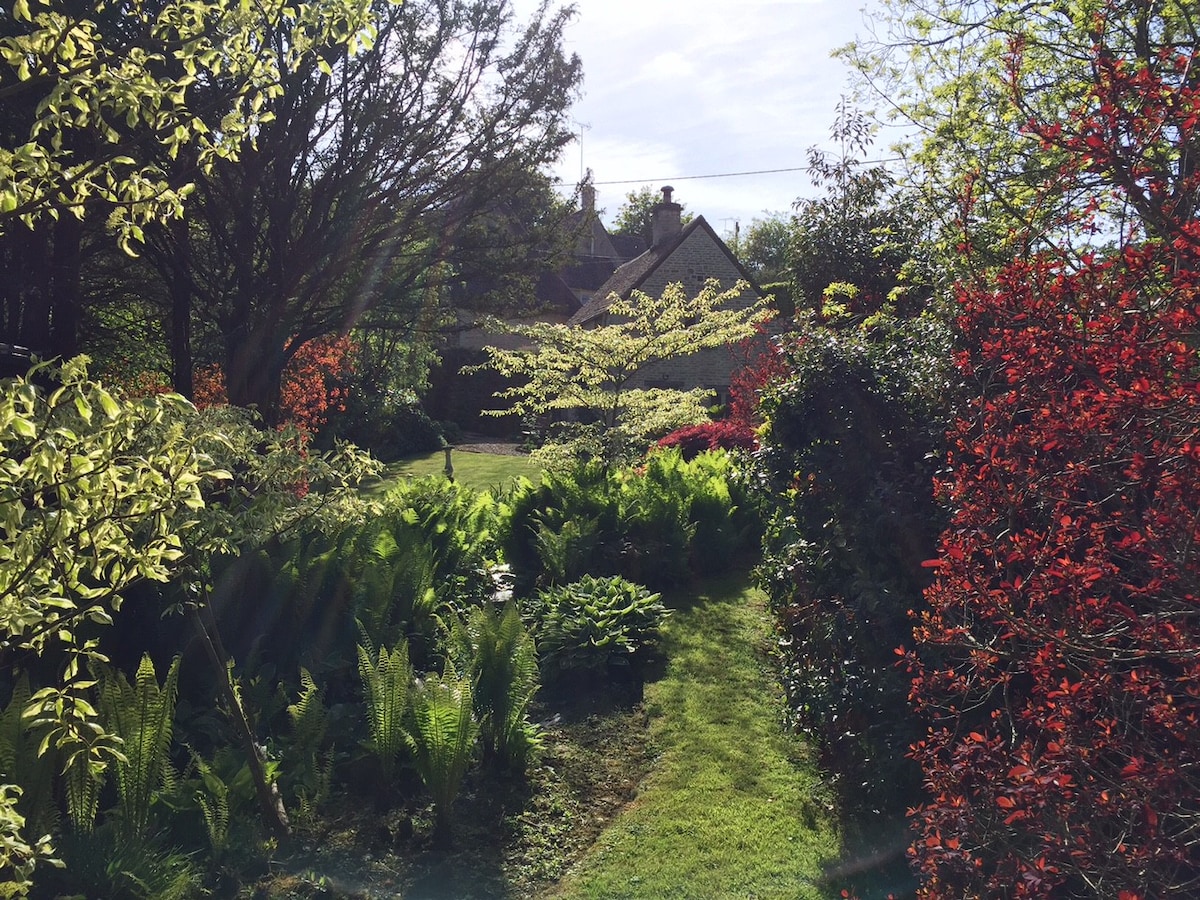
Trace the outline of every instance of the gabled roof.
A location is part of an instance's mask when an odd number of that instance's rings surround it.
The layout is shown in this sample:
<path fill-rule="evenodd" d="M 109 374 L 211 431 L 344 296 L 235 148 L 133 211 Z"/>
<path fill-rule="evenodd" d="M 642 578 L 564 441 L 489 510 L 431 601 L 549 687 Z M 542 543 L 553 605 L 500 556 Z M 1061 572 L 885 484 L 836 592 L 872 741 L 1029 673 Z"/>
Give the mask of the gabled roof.
<path fill-rule="evenodd" d="M 565 219 L 564 226 L 568 233 L 576 236 L 575 255 L 582 257 L 595 257 L 613 259 L 622 258 L 614 245 L 611 237 L 600 219 L 593 209 L 584 208 L 573 212 Z"/>
<path fill-rule="evenodd" d="M 651 248 L 641 255 L 619 267 L 595 294 L 595 298 L 578 311 L 568 322 L 572 325 L 583 325 L 602 315 L 611 304 L 614 296 L 627 300 L 633 291 L 642 287 L 665 260 L 669 258 L 681 244 L 697 231 L 704 231 L 724 254 L 742 278 L 749 283 L 756 293 L 762 293 L 753 279 L 702 215 L 696 217 L 675 236 Z"/>
<path fill-rule="evenodd" d="M 571 289 L 593 293 L 610 279 L 617 266 L 617 262 L 610 258 L 588 257 L 579 257 L 574 263 L 565 267 L 560 273 L 562 279 Z"/>
<path fill-rule="evenodd" d="M 647 249 L 645 240 L 639 235 L 623 234 L 610 234 L 609 238 L 619 257 L 626 260 L 630 260 L 642 254 Z"/>
<path fill-rule="evenodd" d="M 540 274 L 536 290 L 536 296 L 539 302 L 539 306 L 544 309 L 553 309 L 561 314 L 569 316 L 577 312 L 580 308 L 580 303 L 575 293 L 559 273 L 547 272 Z"/>

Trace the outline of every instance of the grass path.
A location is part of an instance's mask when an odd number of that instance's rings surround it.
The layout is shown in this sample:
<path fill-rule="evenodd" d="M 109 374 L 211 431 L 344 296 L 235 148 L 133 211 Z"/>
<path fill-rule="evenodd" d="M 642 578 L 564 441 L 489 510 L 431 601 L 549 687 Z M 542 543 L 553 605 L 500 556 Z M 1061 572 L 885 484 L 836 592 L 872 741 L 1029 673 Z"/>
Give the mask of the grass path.
<path fill-rule="evenodd" d="M 818 885 L 822 864 L 837 858 L 838 839 L 815 767 L 808 761 L 802 744 L 779 728 L 781 700 L 762 651 L 771 634 L 771 620 L 762 595 L 737 579 L 708 584 L 708 592 L 672 615 L 666 636 L 667 666 L 662 679 L 646 685 L 646 704 L 652 720 L 652 740 L 661 755 L 634 802 L 615 820 L 571 874 L 545 896 L 556 900 L 701 898 L 720 900 L 739 898 L 822 898 L 836 896 L 830 888 Z"/>

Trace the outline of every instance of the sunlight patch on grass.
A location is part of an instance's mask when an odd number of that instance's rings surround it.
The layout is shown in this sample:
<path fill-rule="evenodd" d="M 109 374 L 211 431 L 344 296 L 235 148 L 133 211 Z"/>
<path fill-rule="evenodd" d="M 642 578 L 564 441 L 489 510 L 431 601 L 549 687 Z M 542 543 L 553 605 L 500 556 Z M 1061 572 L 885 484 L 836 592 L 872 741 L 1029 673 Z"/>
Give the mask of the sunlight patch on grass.
<path fill-rule="evenodd" d="M 523 476 L 535 481 L 540 478 L 541 468 L 525 456 L 504 455 L 470 451 L 453 451 L 452 458 L 455 479 L 460 483 L 479 490 L 509 487 L 515 479 Z M 371 494 L 385 492 L 403 478 L 444 475 L 445 459 L 443 451 L 439 450 L 430 453 L 397 461 L 387 466 L 383 480 L 377 485 L 373 485 L 368 489 Z"/>
<path fill-rule="evenodd" d="M 652 718 L 652 739 L 662 754 L 636 800 L 601 837 L 589 855 L 550 896 L 561 898 L 772 898 L 825 898 L 834 894 L 820 883 L 822 865 L 836 860 L 839 844 L 826 790 L 802 743 L 780 727 L 781 698 L 762 650 L 771 633 L 771 620 L 761 593 L 729 580 L 671 617 L 664 646 L 670 660 L 663 679 L 646 687 L 646 706 Z"/>

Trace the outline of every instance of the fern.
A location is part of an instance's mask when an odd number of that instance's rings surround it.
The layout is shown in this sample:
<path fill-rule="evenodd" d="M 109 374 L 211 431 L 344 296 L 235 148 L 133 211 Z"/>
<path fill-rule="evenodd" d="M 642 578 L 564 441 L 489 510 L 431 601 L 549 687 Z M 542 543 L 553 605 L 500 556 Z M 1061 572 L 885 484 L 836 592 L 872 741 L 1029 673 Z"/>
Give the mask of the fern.
<path fill-rule="evenodd" d="M 103 667 L 99 671 L 99 706 L 106 728 L 123 741 L 123 759 L 116 760 L 115 771 L 123 830 L 131 837 L 142 838 L 148 835 L 152 804 L 156 791 L 161 787 L 171 741 L 178 680 L 179 657 L 173 660 L 161 689 L 158 683 L 153 662 L 147 653 L 141 660 L 132 685 L 122 673 Z"/>
<path fill-rule="evenodd" d="M 320 691 L 308 669 L 300 668 L 301 692 L 296 703 L 288 706 L 287 711 L 292 730 L 292 739 L 296 747 L 304 753 L 315 753 L 324 740 L 328 728 L 327 711 L 320 695 Z"/>
<path fill-rule="evenodd" d="M 556 527 L 547 515 L 535 515 L 535 545 L 545 571 L 545 577 L 548 584 L 560 584 L 570 581 L 585 571 L 599 544 L 599 524 L 596 519 L 584 517 L 569 519 Z"/>
<path fill-rule="evenodd" d="M 192 760 L 200 776 L 203 789 L 198 789 L 195 794 L 195 800 L 200 808 L 214 857 L 219 857 L 228 846 L 230 814 L 230 788 L 209 763 L 193 751 Z"/>
<path fill-rule="evenodd" d="M 432 674 L 415 684 L 412 693 L 412 727 L 407 739 L 415 768 L 433 797 L 436 822 L 435 839 L 442 844 L 449 843 L 451 808 L 472 757 L 478 730 L 473 714 L 470 682 L 464 678 L 457 678 L 448 672 L 442 677 Z"/>
<path fill-rule="evenodd" d="M 334 764 L 334 753 L 332 749 L 321 757 L 312 761 L 309 766 L 310 776 L 305 782 L 296 788 L 296 807 L 292 823 L 305 827 L 311 827 L 316 821 L 317 814 L 328 798 L 332 789 L 332 776 Z"/>
<path fill-rule="evenodd" d="M 25 820 L 25 833 L 32 835 L 44 835 L 56 830 L 59 815 L 54 795 L 55 768 L 58 760 L 55 751 L 39 754 L 37 737 L 30 728 L 24 713 L 32 694 L 27 673 L 22 673 L 14 685 L 9 703 L 0 714 L 0 774 L 4 781 L 20 788 L 20 797 L 16 807 Z"/>
<path fill-rule="evenodd" d="M 332 749 L 321 757 L 320 751 L 328 730 L 328 712 L 322 700 L 320 691 L 309 671 L 301 667 L 301 692 L 297 702 L 288 706 L 287 711 L 291 724 L 291 742 L 285 753 L 285 758 L 294 762 L 288 777 L 298 805 L 294 821 L 298 824 L 312 824 L 319 807 L 327 799 L 331 786 L 333 759 Z"/>
<path fill-rule="evenodd" d="M 371 737 L 371 749 L 379 759 L 386 777 L 390 780 L 394 773 L 396 761 L 405 744 L 404 716 L 407 709 L 409 689 L 413 674 L 409 659 L 407 642 L 401 642 L 390 653 L 384 646 L 375 654 L 374 649 L 358 645 L 358 670 L 364 686 L 366 710 Z"/>
<path fill-rule="evenodd" d="M 422 637 L 422 645 L 412 648 L 420 656 L 422 649 L 432 649 L 436 626 L 437 597 L 435 587 L 436 575 L 431 551 L 418 531 L 402 523 L 393 529 L 383 528 L 371 536 L 367 551 L 357 565 L 353 585 L 353 602 L 356 615 L 372 638 L 381 644 L 394 644 L 403 639 Z"/>
<path fill-rule="evenodd" d="M 104 783 L 107 770 L 107 761 L 101 757 L 79 754 L 72 764 L 64 771 L 64 785 L 67 802 L 67 813 L 73 831 L 80 834 L 89 834 L 94 830 L 99 809 L 100 793 Z"/>
<path fill-rule="evenodd" d="M 500 612 L 492 605 L 472 610 L 466 621 L 456 619 L 451 627 L 449 644 L 452 660 L 460 676 L 467 675 L 471 678 L 474 711 L 479 725 L 485 759 L 493 759 L 511 768 L 524 769 L 529 753 L 536 747 L 536 731 L 526 715 L 528 706 L 538 687 L 538 664 L 533 640 L 521 620 L 517 606 L 510 602 Z"/>

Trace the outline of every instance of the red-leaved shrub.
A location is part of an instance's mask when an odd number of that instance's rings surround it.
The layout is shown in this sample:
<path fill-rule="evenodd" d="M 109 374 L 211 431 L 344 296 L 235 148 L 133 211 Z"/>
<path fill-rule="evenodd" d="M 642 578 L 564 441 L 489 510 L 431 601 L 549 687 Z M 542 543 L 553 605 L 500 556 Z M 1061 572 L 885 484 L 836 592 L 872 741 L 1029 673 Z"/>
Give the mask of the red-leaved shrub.
<path fill-rule="evenodd" d="M 328 421 L 330 414 L 344 410 L 347 393 L 344 380 L 353 370 L 352 356 L 354 345 L 350 337 L 328 336 L 311 340 L 302 345 L 284 369 L 280 394 L 280 421 L 294 423 L 299 429 L 316 434 Z M 194 402 L 200 408 L 227 402 L 224 373 L 219 364 L 199 368 L 194 375 Z"/>
<path fill-rule="evenodd" d="M 727 419 L 707 422 L 679 429 L 659 440 L 655 446 L 662 448 L 678 448 L 685 460 L 690 460 L 707 450 L 756 450 L 758 445 L 753 427 L 744 421 Z"/>
<path fill-rule="evenodd" d="M 1122 58 L 1125 4 L 1100 4 L 1089 26 L 1096 44 L 1089 85 L 1071 114 L 1026 126 L 1047 147 L 1065 155 L 1062 182 L 1110 185 L 1150 238 L 1119 235 L 1125 246 L 1079 259 L 1067 254 L 1014 261 L 991 285 L 962 291 L 960 371 L 979 390 L 950 431 L 949 469 L 938 485 L 953 515 L 930 567 L 937 574 L 915 632 L 918 647 L 903 654 L 913 675 L 911 699 L 931 727 L 911 752 L 923 769 L 928 799 L 912 813 L 919 833 L 911 851 L 922 875 L 924 897 L 1098 897 L 1128 900 L 1200 894 L 1200 366 L 1200 169 L 1193 163 L 1200 140 L 1200 53 L 1191 39 Z"/>
<path fill-rule="evenodd" d="M 1013 263 L 995 291 L 966 294 L 962 324 L 971 351 L 958 358 L 963 374 L 990 386 L 958 421 L 951 434 L 950 474 L 940 485 L 954 518 L 942 538 L 926 612 L 915 632 L 921 647 L 907 655 L 914 677 L 911 699 L 933 727 L 913 751 L 924 772 L 929 799 L 916 815 L 921 834 L 915 850 L 931 897 L 1044 896 L 1057 889 L 1072 897 L 1090 881 L 1102 896 L 1148 897 L 1191 892 L 1200 881 L 1200 695 L 1200 384 L 1195 345 L 1200 332 L 1200 302 L 1194 273 L 1167 276 L 1161 245 L 1150 245 L 1072 273 L 1045 261 Z"/>

